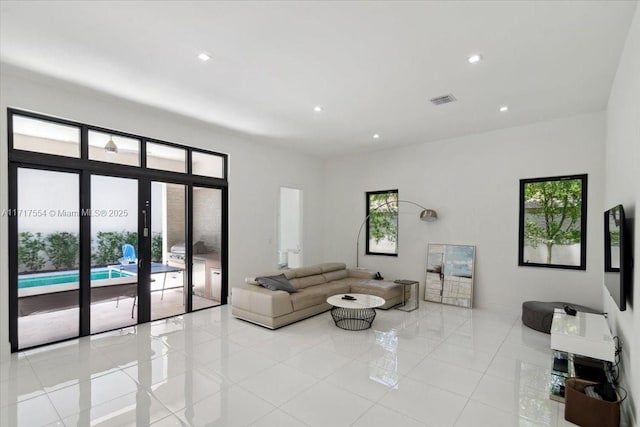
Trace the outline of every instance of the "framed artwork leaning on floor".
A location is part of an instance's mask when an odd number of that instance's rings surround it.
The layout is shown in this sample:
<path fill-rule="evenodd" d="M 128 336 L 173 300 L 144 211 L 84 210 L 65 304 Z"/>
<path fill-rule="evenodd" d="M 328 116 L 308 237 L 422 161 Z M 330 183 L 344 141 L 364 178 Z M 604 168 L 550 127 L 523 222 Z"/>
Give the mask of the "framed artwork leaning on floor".
<path fill-rule="evenodd" d="M 427 254 L 427 267 L 424 300 L 463 307 L 472 308 L 473 296 L 473 281 L 475 246 L 465 245 L 433 244 L 429 244 Z"/>

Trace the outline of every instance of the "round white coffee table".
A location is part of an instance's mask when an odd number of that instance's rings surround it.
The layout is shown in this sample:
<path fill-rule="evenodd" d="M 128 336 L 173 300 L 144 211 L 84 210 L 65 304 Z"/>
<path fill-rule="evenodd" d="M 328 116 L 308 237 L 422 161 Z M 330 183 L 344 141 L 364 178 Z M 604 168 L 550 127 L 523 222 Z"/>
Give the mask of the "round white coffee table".
<path fill-rule="evenodd" d="M 382 298 L 377 296 L 365 294 L 338 294 L 327 298 L 327 303 L 332 304 L 331 314 L 336 326 L 342 329 L 349 330 L 364 330 L 370 328 L 376 315 L 375 308 L 384 305 L 386 301 Z M 351 300 L 343 299 L 346 295 L 350 295 L 356 299 Z"/>

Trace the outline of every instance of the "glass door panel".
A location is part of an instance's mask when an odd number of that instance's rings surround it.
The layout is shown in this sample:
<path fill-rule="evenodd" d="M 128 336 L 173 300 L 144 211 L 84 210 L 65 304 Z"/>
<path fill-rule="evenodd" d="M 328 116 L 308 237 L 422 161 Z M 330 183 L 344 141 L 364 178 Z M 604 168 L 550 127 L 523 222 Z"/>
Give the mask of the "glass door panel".
<path fill-rule="evenodd" d="M 91 334 L 137 324 L 138 268 L 138 179 L 133 179 L 94 175 L 91 178 L 91 322 Z"/>
<path fill-rule="evenodd" d="M 292 188 L 280 187 L 280 194 L 279 224 L 278 267 L 280 269 L 303 267 L 302 266 L 302 190 Z"/>
<path fill-rule="evenodd" d="M 222 190 L 213 188 L 193 187 L 193 272 L 192 276 L 193 294 L 192 306 L 194 310 L 219 305 L 221 301 L 221 280 L 222 276 L 221 263 L 222 231 Z"/>
<path fill-rule="evenodd" d="M 186 299 L 188 294 L 186 284 L 187 279 L 185 257 L 186 227 L 185 215 L 186 205 L 186 185 L 158 182 L 151 182 L 151 285 L 150 289 L 151 313 L 151 320 L 182 314 L 186 312 Z"/>
<path fill-rule="evenodd" d="M 18 224 L 18 349 L 25 348 L 79 336 L 79 175 L 74 173 L 18 168 L 18 199 L 16 215 Z"/>

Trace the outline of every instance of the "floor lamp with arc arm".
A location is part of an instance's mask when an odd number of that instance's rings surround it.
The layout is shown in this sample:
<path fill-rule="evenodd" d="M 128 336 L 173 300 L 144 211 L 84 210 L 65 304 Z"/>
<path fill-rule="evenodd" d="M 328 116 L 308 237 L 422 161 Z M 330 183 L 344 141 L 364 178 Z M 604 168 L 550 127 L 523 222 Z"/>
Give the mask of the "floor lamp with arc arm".
<path fill-rule="evenodd" d="M 359 228 L 356 244 L 356 268 L 359 268 L 359 247 L 360 237 L 363 227 L 373 212 L 377 211 L 383 207 L 394 204 L 404 203 L 408 203 L 416 206 L 422 209 L 419 216 L 420 220 L 427 222 L 432 222 L 438 220 L 438 215 L 436 211 L 425 207 L 419 204 L 412 201 L 404 200 L 397 200 L 384 203 L 372 209 L 362 222 Z"/>

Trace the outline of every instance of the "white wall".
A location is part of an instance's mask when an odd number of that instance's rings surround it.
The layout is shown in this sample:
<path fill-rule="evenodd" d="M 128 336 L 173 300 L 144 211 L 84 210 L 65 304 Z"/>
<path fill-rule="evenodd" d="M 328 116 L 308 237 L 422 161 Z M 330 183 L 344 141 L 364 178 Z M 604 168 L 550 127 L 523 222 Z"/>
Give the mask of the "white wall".
<path fill-rule="evenodd" d="M 635 297 L 633 303 L 624 312 L 620 312 L 608 293 L 606 288 L 602 287 L 605 310 L 610 313 L 609 322 L 612 329 L 622 339 L 622 369 L 623 386 L 631 392 L 631 398 L 626 401 L 624 414 L 629 425 L 636 425 L 633 420 L 640 421 L 640 338 L 640 234 L 638 230 L 640 207 L 640 8 L 637 8 L 629 33 L 612 89 L 606 113 L 605 182 L 604 209 L 619 204 L 623 204 L 627 217 L 635 217 L 635 235 L 632 239 L 634 248 L 634 261 L 635 267 L 633 281 Z"/>
<path fill-rule="evenodd" d="M 231 237 L 229 244 L 229 284 L 239 283 L 252 272 L 274 270 L 277 266 L 277 220 L 280 186 L 300 188 L 304 191 L 305 227 L 303 231 L 306 263 L 322 262 L 320 245 L 313 245 L 322 239 L 321 226 L 322 162 L 307 156 L 253 142 L 251 138 L 189 118 L 127 101 L 75 85 L 37 75 L 2 63 L 0 77 L 0 210 L 8 208 L 6 108 L 13 107 L 33 111 L 163 140 L 230 154 L 229 171 L 229 233 Z M 0 361 L 9 355 L 8 332 L 8 272 L 7 242 L 8 224 L 7 217 L 0 217 L 0 257 Z"/>
<path fill-rule="evenodd" d="M 363 256 L 364 246 L 361 241 L 360 265 L 379 272 L 386 278 L 416 279 L 424 285 L 427 243 L 476 244 L 474 306 L 494 308 L 519 313 L 521 303 L 527 300 L 568 301 L 598 308 L 602 306 L 601 289 L 603 263 L 601 211 L 602 201 L 604 121 L 604 113 L 594 113 L 447 140 L 328 161 L 326 167 L 325 229 L 330 238 L 325 239 L 325 258 L 347 261 L 355 266 L 355 247 L 358 228 L 365 214 L 365 191 L 399 189 L 399 198 L 412 201 L 438 211 L 439 221 L 427 223 L 418 220 L 419 207 L 400 203 L 399 257 Z M 587 271 L 525 267 L 517 267 L 519 179 L 588 173 L 588 208 Z"/>

